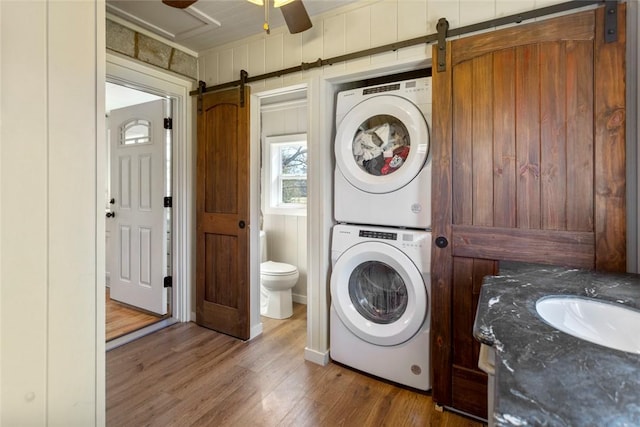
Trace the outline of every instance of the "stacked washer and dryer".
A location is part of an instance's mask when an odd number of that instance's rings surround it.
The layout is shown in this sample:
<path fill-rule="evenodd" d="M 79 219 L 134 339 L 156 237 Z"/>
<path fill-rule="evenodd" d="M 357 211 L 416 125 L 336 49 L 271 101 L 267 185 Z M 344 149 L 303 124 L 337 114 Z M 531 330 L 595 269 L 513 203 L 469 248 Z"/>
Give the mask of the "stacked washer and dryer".
<path fill-rule="evenodd" d="M 337 97 L 336 114 L 334 212 L 336 223 L 332 235 L 332 255 L 330 330 L 330 356 L 335 361 L 378 377 L 421 390 L 431 390 L 430 357 L 430 328 L 431 166 L 429 136 L 431 113 L 431 78 L 427 77 L 340 92 Z"/>

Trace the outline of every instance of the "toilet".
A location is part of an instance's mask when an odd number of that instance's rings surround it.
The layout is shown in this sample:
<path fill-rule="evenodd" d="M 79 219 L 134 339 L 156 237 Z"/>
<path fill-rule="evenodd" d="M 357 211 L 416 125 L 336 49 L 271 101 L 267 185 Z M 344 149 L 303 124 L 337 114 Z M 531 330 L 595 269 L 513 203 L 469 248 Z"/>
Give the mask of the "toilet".
<path fill-rule="evenodd" d="M 261 291 L 260 304 L 260 312 L 263 316 L 276 319 L 284 319 L 292 316 L 292 289 L 296 284 L 299 277 L 298 269 L 294 266 L 289 264 L 271 261 L 267 261 L 266 238 L 266 233 L 260 230 L 260 251 L 261 255 L 260 274 Z"/>

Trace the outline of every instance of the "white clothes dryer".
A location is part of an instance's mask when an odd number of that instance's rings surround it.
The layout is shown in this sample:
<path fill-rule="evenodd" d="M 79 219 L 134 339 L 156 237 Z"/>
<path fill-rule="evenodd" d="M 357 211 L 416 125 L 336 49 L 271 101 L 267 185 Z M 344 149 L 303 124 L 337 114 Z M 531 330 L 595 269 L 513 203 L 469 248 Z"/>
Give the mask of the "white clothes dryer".
<path fill-rule="evenodd" d="M 345 91 L 338 93 L 336 107 L 336 134 L 334 147 L 336 163 L 334 178 L 334 214 L 336 222 L 426 229 L 431 227 L 431 170 L 429 130 L 431 118 L 431 77 L 417 79 Z"/>
<path fill-rule="evenodd" d="M 332 257 L 330 325 L 330 356 L 335 361 L 372 375 L 421 390 L 431 389 L 430 358 L 430 252 L 431 232 L 365 226 L 337 225 L 333 228 L 332 247 Z"/>

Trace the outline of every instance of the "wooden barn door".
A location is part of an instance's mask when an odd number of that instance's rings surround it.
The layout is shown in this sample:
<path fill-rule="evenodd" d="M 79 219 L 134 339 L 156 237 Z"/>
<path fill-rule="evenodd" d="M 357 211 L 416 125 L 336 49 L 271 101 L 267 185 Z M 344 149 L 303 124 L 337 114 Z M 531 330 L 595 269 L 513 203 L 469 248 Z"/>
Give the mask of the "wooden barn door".
<path fill-rule="evenodd" d="M 242 106 L 240 88 L 232 89 L 203 96 L 201 111 L 198 115 L 197 202 L 196 322 L 201 325 L 245 340 L 249 338 L 249 142 L 249 88 L 246 87 Z"/>
<path fill-rule="evenodd" d="M 563 265 L 622 272 L 626 268 L 625 245 L 625 5 L 620 3 L 618 11 L 618 42 L 604 43 L 603 8 L 460 39 L 447 44 L 446 71 L 433 73 L 434 100 L 433 183 L 432 323 L 433 396 L 436 403 L 486 418 L 486 377 L 477 367 L 479 344 L 472 338 L 472 329 L 482 278 L 498 272 L 500 259 Z"/>

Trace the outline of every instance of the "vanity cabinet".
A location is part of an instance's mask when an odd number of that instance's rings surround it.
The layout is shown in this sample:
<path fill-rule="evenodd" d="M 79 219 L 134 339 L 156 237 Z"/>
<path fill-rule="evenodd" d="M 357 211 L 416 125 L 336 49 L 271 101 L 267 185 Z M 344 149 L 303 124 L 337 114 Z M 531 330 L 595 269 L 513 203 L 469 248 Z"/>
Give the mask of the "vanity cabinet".
<path fill-rule="evenodd" d="M 488 422 L 497 426 L 530 425 L 570 426 L 640 426 L 640 355 L 637 351 L 637 345 L 624 351 L 618 349 L 611 337 L 616 331 L 610 322 L 600 344 L 563 332 L 544 320 L 538 311 L 538 303 L 553 296 L 602 304 L 636 314 L 640 311 L 640 275 L 621 273 L 604 273 L 598 271 L 529 263 L 501 262 L 500 276 L 489 276 L 484 279 L 472 334 L 485 349 L 495 352 L 493 385 L 490 396 L 495 399 L 489 409 Z M 573 327 L 579 322 L 594 320 L 582 310 L 583 320 L 571 322 Z M 633 323 L 627 321 L 625 327 L 617 331 L 628 334 Z M 491 352 L 486 352 L 485 362 L 491 359 Z"/>

